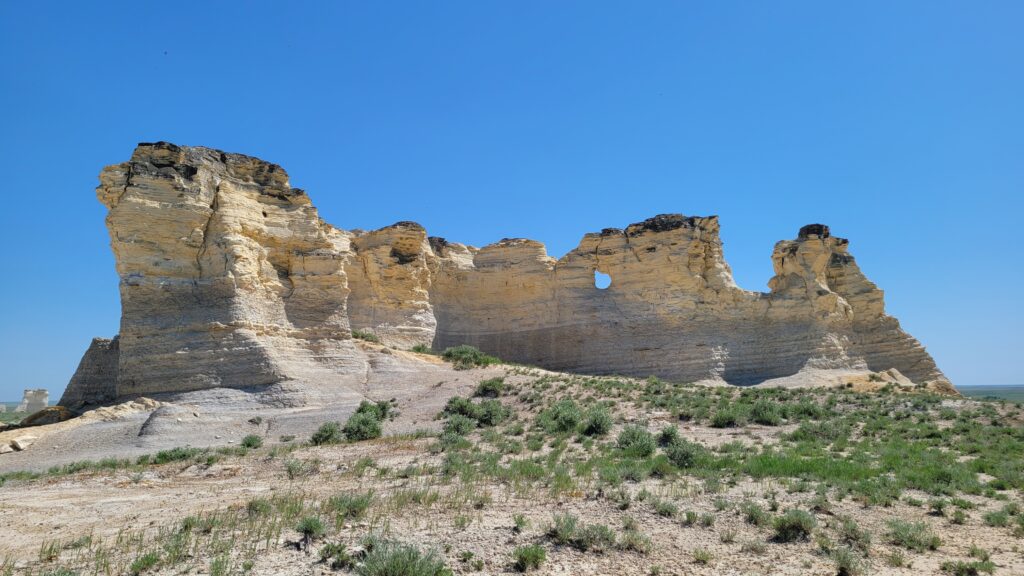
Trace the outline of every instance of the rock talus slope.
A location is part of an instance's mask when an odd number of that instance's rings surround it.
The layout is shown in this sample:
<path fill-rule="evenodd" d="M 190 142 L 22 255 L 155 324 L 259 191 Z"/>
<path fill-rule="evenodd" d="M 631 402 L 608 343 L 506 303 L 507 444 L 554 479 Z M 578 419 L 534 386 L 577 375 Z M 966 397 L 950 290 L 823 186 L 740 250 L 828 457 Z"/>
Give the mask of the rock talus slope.
<path fill-rule="evenodd" d="M 225 388 L 358 382 L 368 365 L 351 338 L 352 330 L 370 331 L 394 347 L 472 345 L 503 358 L 560 370 L 600 374 L 652 375 L 681 380 L 716 379 L 735 384 L 752 384 L 809 370 L 876 371 L 894 368 L 914 381 L 949 390 L 951 386 L 922 346 L 884 312 L 883 293 L 861 273 L 844 239 L 832 236 L 825 225 L 804 226 L 796 239 L 779 242 L 772 253 L 775 275 L 766 294 L 737 288 L 723 256 L 717 217 L 662 215 L 629 226 L 585 235 L 578 247 L 559 260 L 547 256 L 543 243 L 510 238 L 479 249 L 431 237 L 415 222 L 403 222 L 372 232 L 338 230 L 323 221 L 302 189 L 292 188 L 282 167 L 247 156 L 161 142 L 139 145 L 128 162 L 104 168 L 96 195 L 109 211 L 106 221 L 120 279 L 122 310 L 120 332 L 114 340 L 95 339 L 67 389 L 61 404 L 76 405 L 156 393 Z M 594 271 L 610 274 L 613 283 L 604 290 L 594 286 Z"/>

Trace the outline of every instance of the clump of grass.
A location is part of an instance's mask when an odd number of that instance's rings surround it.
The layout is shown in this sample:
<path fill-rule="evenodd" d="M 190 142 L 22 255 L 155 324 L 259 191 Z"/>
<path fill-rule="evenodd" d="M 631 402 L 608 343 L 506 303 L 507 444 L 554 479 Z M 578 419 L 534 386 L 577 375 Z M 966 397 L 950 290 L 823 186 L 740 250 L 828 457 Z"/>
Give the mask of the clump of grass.
<path fill-rule="evenodd" d="M 626 517 L 624 521 L 623 533 L 619 543 L 619 548 L 623 550 L 634 551 L 642 554 L 646 554 L 651 550 L 652 546 L 650 538 L 640 532 L 638 523 L 632 517 Z"/>
<path fill-rule="evenodd" d="M 740 510 L 744 516 L 745 521 L 749 524 L 757 526 L 764 526 L 770 523 L 771 518 L 768 512 L 759 505 L 750 501 L 744 502 L 740 505 Z"/>
<path fill-rule="evenodd" d="M 376 542 L 370 546 L 362 564 L 357 567 L 356 573 L 362 576 L 451 576 L 452 571 L 446 567 L 444 561 L 433 551 L 424 552 L 412 545 L 387 542 Z"/>
<path fill-rule="evenodd" d="M 250 500 L 247 505 L 247 512 L 250 517 L 254 517 L 265 516 L 271 513 L 273 509 L 271 502 L 262 498 L 255 498 L 257 499 Z"/>
<path fill-rule="evenodd" d="M 840 547 L 833 551 L 831 555 L 833 561 L 836 567 L 836 571 L 837 576 L 861 576 L 865 571 L 863 563 L 856 553 L 847 547 Z"/>
<path fill-rule="evenodd" d="M 339 525 L 350 519 L 358 519 L 363 517 L 371 504 L 373 499 L 373 492 L 369 491 L 364 493 L 348 493 L 338 494 L 329 498 L 324 505 L 324 510 L 335 515 L 336 521 Z"/>
<path fill-rule="evenodd" d="M 495 377 L 480 382 L 475 390 L 474 395 L 478 397 L 496 398 L 500 396 L 504 393 L 505 388 L 504 377 Z"/>
<path fill-rule="evenodd" d="M 567 545 L 571 543 L 576 535 L 578 520 L 576 516 L 569 514 L 562 514 L 553 516 L 553 522 L 551 526 L 548 530 L 547 534 L 556 544 L 563 545 Z"/>
<path fill-rule="evenodd" d="M 686 469 L 694 467 L 705 450 L 702 446 L 684 439 L 678 439 L 664 448 L 665 454 L 672 464 L 681 469 Z"/>
<path fill-rule="evenodd" d="M 513 528 L 513 532 L 518 533 L 522 533 L 529 525 L 529 521 L 524 514 L 514 514 L 513 517 L 514 526 Z"/>
<path fill-rule="evenodd" d="M 341 442 L 343 438 L 339 422 L 326 422 L 319 427 L 310 438 L 310 442 L 314 445 L 320 445 L 335 444 Z"/>
<path fill-rule="evenodd" d="M 871 544 L 871 534 L 859 526 L 853 518 L 847 516 L 840 518 L 840 522 L 837 529 L 840 540 L 849 546 L 855 548 L 865 555 L 869 552 Z"/>
<path fill-rule="evenodd" d="M 301 519 L 294 529 L 302 535 L 301 547 L 308 552 L 310 543 L 324 535 L 326 530 L 322 522 L 318 517 L 312 516 L 308 516 Z"/>
<path fill-rule="evenodd" d="M 256 449 L 261 447 L 263 443 L 263 439 L 257 435 L 251 434 L 244 437 L 241 442 L 241 446 L 248 449 Z"/>
<path fill-rule="evenodd" d="M 431 348 L 427 345 L 423 344 L 417 344 L 409 350 L 416 353 L 425 354 L 436 355 L 437 353 Z"/>
<path fill-rule="evenodd" d="M 591 436 L 602 436 L 608 433 L 611 429 L 613 423 L 612 418 L 607 409 L 599 406 L 594 406 L 589 409 L 584 416 L 581 431 L 584 435 Z"/>
<path fill-rule="evenodd" d="M 812 532 L 817 525 L 815 518 L 809 513 L 803 510 L 795 509 L 789 509 L 782 515 L 775 518 L 773 522 L 774 534 L 773 539 L 778 542 L 787 542 L 804 541 L 809 539 Z"/>
<path fill-rule="evenodd" d="M 546 552 L 544 548 L 538 545 L 534 544 L 532 545 L 518 546 L 513 553 L 513 563 L 516 570 L 520 572 L 526 572 L 532 569 L 536 569 L 540 567 L 546 559 Z"/>
<path fill-rule="evenodd" d="M 693 551 L 692 554 L 695 563 L 705 565 L 710 563 L 713 558 L 713 556 L 710 551 L 705 549 L 699 548 Z"/>
<path fill-rule="evenodd" d="M 978 576 L 983 573 L 990 574 L 994 573 L 995 565 L 990 561 L 973 561 L 969 562 L 961 561 L 946 561 L 941 564 L 940 569 L 944 572 L 957 576 Z"/>
<path fill-rule="evenodd" d="M 782 412 L 777 404 L 768 400 L 758 400 L 753 404 L 750 414 L 750 418 L 754 423 L 771 426 L 777 426 L 783 422 Z"/>
<path fill-rule="evenodd" d="M 349 552 L 344 543 L 328 543 L 321 547 L 320 552 L 321 562 L 327 563 L 332 569 L 337 570 L 350 568 L 354 565 L 355 560 Z"/>
<path fill-rule="evenodd" d="M 502 363 L 501 360 L 495 357 L 485 354 L 475 347 L 467 345 L 454 346 L 444 350 L 441 355 L 444 360 L 451 362 L 456 370 L 462 370 Z"/>
<path fill-rule="evenodd" d="M 379 337 L 371 331 L 358 329 L 351 330 L 352 338 L 376 343 L 379 343 L 380 341 Z"/>
<path fill-rule="evenodd" d="M 142 573 L 148 571 L 156 566 L 160 561 L 160 557 L 159 553 L 155 551 L 151 551 L 136 558 L 129 566 L 129 571 L 133 576 L 137 576 Z"/>
<path fill-rule="evenodd" d="M 381 421 L 375 413 L 367 412 L 357 412 L 351 416 L 342 429 L 342 433 L 349 442 L 360 441 L 378 438 L 382 435 Z"/>
<path fill-rule="evenodd" d="M 940 538 L 932 532 L 924 522 L 909 522 L 897 519 L 888 521 L 888 539 L 890 543 L 915 551 L 936 550 L 941 544 Z"/>
<path fill-rule="evenodd" d="M 550 433 L 554 434 L 574 431 L 580 423 L 582 419 L 582 414 L 579 407 L 575 401 L 569 398 L 565 398 L 556 402 L 551 406 L 540 413 L 537 418 L 538 424 L 544 429 Z"/>
<path fill-rule="evenodd" d="M 746 422 L 746 415 L 738 408 L 732 405 L 720 408 L 712 415 L 711 426 L 717 428 L 726 428 L 743 426 Z"/>
<path fill-rule="evenodd" d="M 628 425 L 619 434 L 617 440 L 617 446 L 626 456 L 638 458 L 645 458 L 653 454 L 656 448 L 656 443 L 653 435 L 644 428 L 637 425 Z"/>

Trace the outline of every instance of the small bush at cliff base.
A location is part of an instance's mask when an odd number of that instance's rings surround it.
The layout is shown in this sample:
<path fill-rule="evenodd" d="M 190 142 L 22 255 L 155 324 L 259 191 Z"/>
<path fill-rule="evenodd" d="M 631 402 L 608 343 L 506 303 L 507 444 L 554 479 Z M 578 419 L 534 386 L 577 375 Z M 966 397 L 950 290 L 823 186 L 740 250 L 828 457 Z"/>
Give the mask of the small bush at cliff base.
<path fill-rule="evenodd" d="M 454 368 L 458 370 L 470 369 L 476 367 L 482 367 L 502 363 L 498 358 L 485 354 L 475 347 L 464 345 L 455 347 L 447 348 L 442 354 L 442 358 L 447 361 L 452 362 Z"/>
<path fill-rule="evenodd" d="M 352 338 L 376 343 L 379 343 L 380 341 L 379 337 L 372 332 L 358 329 L 353 329 L 351 333 L 352 333 Z"/>
<path fill-rule="evenodd" d="M 525 572 L 531 569 L 538 569 L 546 559 L 546 551 L 539 545 L 518 546 L 514 551 L 513 555 L 515 569 L 521 572 Z"/>
<path fill-rule="evenodd" d="M 261 447 L 263 442 L 262 438 L 256 435 L 248 435 L 243 438 L 241 442 L 241 446 L 251 449 L 255 449 Z"/>
<path fill-rule="evenodd" d="M 336 422 L 328 422 L 321 425 L 315 433 L 311 437 L 310 442 L 315 445 L 321 445 L 338 443 L 342 441 L 341 426 Z"/>
<path fill-rule="evenodd" d="M 383 421 L 392 416 L 392 407 L 390 403 L 386 401 L 371 402 L 364 399 L 357 408 L 356 413 L 359 414 L 370 414 L 379 421 Z"/>
<path fill-rule="evenodd" d="M 378 438 L 382 435 L 381 423 L 374 413 L 364 412 L 353 414 L 346 423 L 342 430 L 342 432 L 347 440 L 352 441 L 360 441 Z"/>
<path fill-rule="evenodd" d="M 496 377 L 480 382 L 475 391 L 473 396 L 495 398 L 499 397 L 504 391 L 505 386 L 503 377 Z"/>

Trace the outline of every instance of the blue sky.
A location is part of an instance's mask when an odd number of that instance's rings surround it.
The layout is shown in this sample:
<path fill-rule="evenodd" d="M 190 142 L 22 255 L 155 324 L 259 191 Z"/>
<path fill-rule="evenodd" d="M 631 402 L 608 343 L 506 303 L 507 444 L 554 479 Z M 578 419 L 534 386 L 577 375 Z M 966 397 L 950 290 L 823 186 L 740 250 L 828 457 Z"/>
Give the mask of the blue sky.
<path fill-rule="evenodd" d="M 794 237 L 800 225 L 822 221 L 847 238 L 864 271 L 886 291 L 889 311 L 925 344 L 955 384 L 1023 384 L 1020 215 L 1024 204 L 1024 4 L 1017 2 L 518 2 L 223 2 L 167 3 L 0 2 L 0 167 L 4 183 L 5 279 L 0 284 L 0 398 L 19 399 L 21 388 L 44 387 L 59 395 L 92 337 L 114 335 L 119 317 L 117 282 L 101 207 L 93 193 L 101 167 L 126 160 L 138 141 L 165 140 L 250 154 L 284 165 L 294 185 L 307 189 L 325 219 L 342 228 L 375 228 L 401 220 L 419 220 L 431 234 L 480 246 L 507 236 L 543 240 L 553 256 L 565 254 L 589 231 L 626 225 L 661 212 L 720 215 L 726 256 L 741 287 L 765 290 L 773 242 Z"/>

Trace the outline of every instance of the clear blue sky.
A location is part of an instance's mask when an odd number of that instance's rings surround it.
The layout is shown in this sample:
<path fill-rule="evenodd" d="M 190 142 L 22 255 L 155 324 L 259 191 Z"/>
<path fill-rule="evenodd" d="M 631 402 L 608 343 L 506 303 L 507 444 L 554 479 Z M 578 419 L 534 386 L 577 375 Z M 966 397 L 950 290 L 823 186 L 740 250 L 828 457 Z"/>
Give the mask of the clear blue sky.
<path fill-rule="evenodd" d="M 120 318 L 117 284 L 103 212 L 93 193 L 101 167 L 126 160 L 138 141 L 165 140 L 255 155 L 286 167 L 293 185 L 307 189 L 325 219 L 342 228 L 375 228 L 401 220 L 418 220 L 433 234 L 480 246 L 511 235 L 543 240 L 555 257 L 573 248 L 585 232 L 622 226 L 658 213 L 719 214 L 727 258 L 741 287 L 763 290 L 772 272 L 769 258 L 774 241 L 794 237 L 800 225 L 822 221 L 847 238 L 864 271 L 886 291 L 889 310 L 924 343 L 956 384 L 1024 383 L 1021 214 L 1024 202 L 1024 3 L 1020 2 L 569 2 L 182 2 L 178 3 L 0 2 L 0 163 L 4 192 L 4 279 L 0 284 L 0 398 L 17 399 L 23 387 L 45 387 L 59 395 L 92 337 L 114 335 Z"/>

